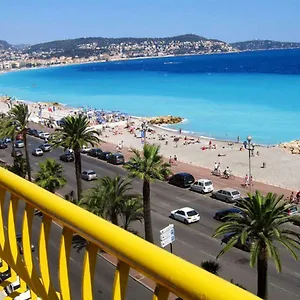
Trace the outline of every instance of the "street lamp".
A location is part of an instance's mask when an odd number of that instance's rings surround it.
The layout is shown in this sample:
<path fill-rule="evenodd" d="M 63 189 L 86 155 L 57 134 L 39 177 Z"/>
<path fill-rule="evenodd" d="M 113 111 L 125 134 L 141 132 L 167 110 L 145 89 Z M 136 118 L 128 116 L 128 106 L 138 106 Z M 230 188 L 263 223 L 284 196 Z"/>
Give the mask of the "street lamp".
<path fill-rule="evenodd" d="M 251 194 L 252 183 L 252 179 L 251 166 L 251 156 L 255 155 L 254 154 L 255 145 L 256 144 L 252 143 L 252 138 L 253 137 L 249 136 L 247 138 L 247 143 L 245 148 L 248 150 L 249 156 L 249 178 L 248 176 L 249 180 L 249 190 Z"/>

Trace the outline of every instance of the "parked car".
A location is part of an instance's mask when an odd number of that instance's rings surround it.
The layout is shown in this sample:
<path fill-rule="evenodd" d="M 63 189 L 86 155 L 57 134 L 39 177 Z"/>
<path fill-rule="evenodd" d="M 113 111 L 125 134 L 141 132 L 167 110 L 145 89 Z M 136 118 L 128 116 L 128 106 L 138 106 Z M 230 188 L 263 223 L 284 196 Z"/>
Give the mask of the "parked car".
<path fill-rule="evenodd" d="M 107 161 L 110 156 L 114 154 L 113 153 L 108 151 L 104 151 L 106 152 L 102 152 L 98 155 L 98 159 L 105 160 Z"/>
<path fill-rule="evenodd" d="M 50 134 L 46 132 L 43 132 L 39 134 L 39 136 L 41 139 L 48 140 L 50 136 Z"/>
<path fill-rule="evenodd" d="M 171 211 L 170 219 L 171 218 L 180 221 L 186 224 L 191 224 L 189 223 L 197 222 L 200 220 L 200 216 L 198 212 L 195 210 L 189 207 L 184 207 L 179 209 Z"/>
<path fill-rule="evenodd" d="M 35 137 L 39 137 L 41 133 L 42 135 L 43 131 L 36 130 L 34 133 L 34 134 Z"/>
<path fill-rule="evenodd" d="M 81 150 L 81 153 L 86 154 L 91 150 L 91 148 L 86 146 L 83 146 Z"/>
<path fill-rule="evenodd" d="M 126 167 L 126 165 L 129 165 L 136 169 L 138 169 L 138 164 L 134 163 L 130 162 L 132 161 L 128 161 L 124 163 L 123 166 L 124 167 Z"/>
<path fill-rule="evenodd" d="M 33 135 L 31 136 L 36 135 L 34 134 L 38 131 L 35 129 L 28 128 L 27 133 L 29 135 Z"/>
<path fill-rule="evenodd" d="M 23 140 L 19 140 L 15 141 L 15 147 L 18 148 L 24 148 L 25 145 L 24 144 Z"/>
<path fill-rule="evenodd" d="M 6 137 L 2 140 L 6 143 L 11 143 L 12 141 L 12 139 L 8 137 Z"/>
<path fill-rule="evenodd" d="M 97 179 L 97 175 L 95 171 L 91 170 L 86 170 L 84 171 L 83 171 L 81 175 L 82 179 L 89 181 Z"/>
<path fill-rule="evenodd" d="M 241 250 L 248 252 L 250 252 L 251 247 L 253 243 L 254 242 L 250 239 L 252 238 L 247 238 L 244 245 L 241 243 L 240 239 L 238 240 L 234 246 L 235 247 Z M 225 243 L 227 244 L 230 240 L 232 237 L 234 233 L 226 233 L 222 239 L 221 244 Z"/>
<path fill-rule="evenodd" d="M 98 157 L 101 152 L 102 154 L 102 150 L 99 148 L 94 148 L 90 149 L 87 153 L 88 156 L 94 157 Z"/>
<path fill-rule="evenodd" d="M 23 254 L 23 249 L 22 238 L 22 234 L 18 234 L 16 235 L 17 243 L 20 255 L 21 254 Z M 31 245 L 31 251 L 33 252 L 35 251 L 35 247 L 32 243 Z"/>
<path fill-rule="evenodd" d="M 213 192 L 213 188 L 214 189 L 212 181 L 207 179 L 198 179 L 200 180 L 196 180 L 191 186 L 190 189 L 191 191 L 195 191 L 203 194 Z"/>
<path fill-rule="evenodd" d="M 287 207 L 286 214 L 289 216 L 298 216 L 299 214 L 299 213 L 297 205 L 291 205 L 288 209 Z"/>
<path fill-rule="evenodd" d="M 43 150 L 39 148 L 35 148 L 34 150 L 33 148 L 32 155 L 35 156 L 43 156 Z"/>
<path fill-rule="evenodd" d="M 23 140 L 23 135 L 24 134 L 20 133 L 16 135 L 16 140 Z"/>
<path fill-rule="evenodd" d="M 0 141 L 0 149 L 6 149 L 8 147 L 6 143 L 4 141 Z"/>
<path fill-rule="evenodd" d="M 110 155 L 107 160 L 108 162 L 112 164 L 119 165 L 124 164 L 125 160 L 125 159 L 122 153 L 117 153 Z"/>
<path fill-rule="evenodd" d="M 61 155 L 60 156 L 60 160 L 64 161 L 65 162 L 73 162 L 75 158 L 73 153 L 69 152 L 66 152 Z"/>
<path fill-rule="evenodd" d="M 169 183 L 176 186 L 184 188 L 189 188 L 193 184 L 195 180 L 193 176 L 193 175 L 184 172 L 180 172 L 180 173 L 175 174 L 169 178 Z"/>
<path fill-rule="evenodd" d="M 43 144 L 42 144 L 38 147 L 44 152 L 49 152 L 51 149 L 51 145 L 47 143 Z"/>
<path fill-rule="evenodd" d="M 215 214 L 214 219 L 216 220 L 225 222 L 228 218 L 228 215 L 231 214 L 240 214 L 243 212 L 240 209 L 236 208 L 228 208 L 230 209 L 225 209 L 217 211 Z"/>
<path fill-rule="evenodd" d="M 15 149 L 15 151 L 12 151 L 11 155 L 12 157 L 17 158 L 24 156 L 23 155 L 22 151 L 18 149 Z"/>
<path fill-rule="evenodd" d="M 241 198 L 240 192 L 238 190 L 231 188 L 226 188 L 213 192 L 211 196 L 212 198 L 224 201 L 228 203 L 234 203 L 239 199 Z"/>

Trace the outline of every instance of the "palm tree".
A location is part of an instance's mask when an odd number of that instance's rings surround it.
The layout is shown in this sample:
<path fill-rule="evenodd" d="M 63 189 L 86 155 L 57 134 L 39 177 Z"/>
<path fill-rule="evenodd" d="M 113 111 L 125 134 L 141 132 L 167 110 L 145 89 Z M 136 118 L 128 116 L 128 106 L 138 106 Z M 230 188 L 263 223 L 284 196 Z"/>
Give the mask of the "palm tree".
<path fill-rule="evenodd" d="M 14 157 L 14 161 L 13 165 L 8 165 L 7 168 L 10 171 L 23 178 L 26 178 L 27 170 L 27 166 L 26 159 L 25 159 L 22 157 Z"/>
<path fill-rule="evenodd" d="M 201 263 L 201 268 L 215 275 L 219 276 L 219 272 L 221 268 L 221 264 L 220 264 L 214 260 L 206 260 Z"/>
<path fill-rule="evenodd" d="M 118 216 L 124 209 L 123 207 L 125 202 L 138 197 L 138 195 L 129 192 L 132 190 L 131 184 L 131 180 L 127 179 L 123 179 L 117 174 L 113 179 L 107 176 L 100 178 L 95 186 L 85 192 L 82 199 L 80 206 L 103 218 L 110 220 L 113 224 L 118 225 Z M 127 217 L 131 219 L 131 216 Z"/>
<path fill-rule="evenodd" d="M 296 249 L 300 250 L 300 235 L 294 231 L 283 226 L 292 221 L 292 216 L 288 216 L 286 212 L 290 205 L 282 201 L 283 196 L 278 197 L 276 194 L 270 193 L 264 196 L 258 191 L 253 195 L 249 194 L 249 200 L 241 199 L 239 208 L 242 210 L 243 214 L 231 214 L 228 219 L 224 224 L 217 228 L 214 237 L 226 234 L 231 234 L 229 241 L 222 251 L 218 255 L 218 257 L 226 252 L 230 249 L 238 242 L 245 246 L 247 241 L 251 241 L 250 256 L 250 267 L 257 266 L 257 296 L 267 300 L 267 281 L 268 259 L 272 257 L 279 273 L 281 270 L 281 262 L 278 250 L 277 244 L 283 245 L 295 259 L 299 259 L 295 251 Z"/>
<path fill-rule="evenodd" d="M 59 189 L 63 187 L 66 183 L 66 180 L 63 174 L 63 168 L 61 164 L 57 163 L 54 159 L 49 158 L 44 162 L 39 163 L 40 170 L 37 174 L 35 179 L 35 183 L 41 187 L 53 193 L 54 193 Z"/>
<path fill-rule="evenodd" d="M 77 198 L 80 199 L 82 194 L 81 168 L 81 148 L 84 146 L 93 146 L 100 141 L 97 134 L 97 131 L 90 128 L 89 125 L 89 119 L 85 116 L 81 114 L 78 115 L 65 117 L 62 126 L 55 131 L 51 144 L 56 147 L 62 146 L 65 150 L 67 149 L 71 149 L 74 151 L 75 161 L 75 172 L 77 184 Z"/>
<path fill-rule="evenodd" d="M 123 220 L 123 228 L 128 231 L 132 231 L 131 227 L 130 226 L 132 222 L 139 221 L 141 222 L 143 219 L 143 203 L 141 197 L 135 197 L 137 198 L 133 198 L 122 201 L 122 205 L 120 209 L 120 214 Z"/>
<path fill-rule="evenodd" d="M 27 104 L 23 103 L 19 103 L 21 104 L 16 104 L 12 106 L 12 107 L 8 113 L 8 120 L 10 120 L 11 124 L 11 128 L 14 132 L 17 129 L 18 132 L 22 134 L 23 139 L 25 148 L 25 154 L 27 170 L 28 180 L 31 181 L 31 170 L 29 157 L 27 139 L 27 133 L 30 115 L 29 109 Z"/>
<path fill-rule="evenodd" d="M 129 176 L 139 178 L 143 180 L 143 209 L 144 215 L 145 237 L 146 240 L 152 243 L 154 242 L 153 237 L 152 225 L 151 214 L 150 191 L 150 182 L 157 179 L 162 180 L 170 173 L 169 165 L 168 163 L 164 163 L 163 158 L 159 153 L 160 147 L 156 145 L 144 144 L 143 151 L 142 155 L 137 149 L 132 149 L 134 156 L 130 160 L 130 164 L 126 164 L 125 167 L 129 172 Z"/>

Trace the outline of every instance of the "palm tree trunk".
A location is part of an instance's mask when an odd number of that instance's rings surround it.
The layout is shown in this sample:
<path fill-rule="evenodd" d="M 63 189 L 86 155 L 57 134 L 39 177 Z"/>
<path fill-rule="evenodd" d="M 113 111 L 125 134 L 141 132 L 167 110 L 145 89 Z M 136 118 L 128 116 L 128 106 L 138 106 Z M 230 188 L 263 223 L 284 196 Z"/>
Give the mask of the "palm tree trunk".
<path fill-rule="evenodd" d="M 116 212 L 117 211 L 113 211 L 111 214 L 111 221 L 114 225 L 118 226 L 118 216 Z"/>
<path fill-rule="evenodd" d="M 13 163 L 16 168 L 16 164 L 15 149 L 15 129 L 13 130 L 12 139 L 12 147 L 13 159 Z"/>
<path fill-rule="evenodd" d="M 26 165 L 27 171 L 28 179 L 31 183 L 32 180 L 31 175 L 31 169 L 28 150 L 27 138 L 26 131 L 23 131 L 22 135 L 23 135 L 24 146 L 25 150 Z"/>
<path fill-rule="evenodd" d="M 150 194 L 150 183 L 148 180 L 144 179 L 143 186 L 143 205 L 144 219 L 145 235 L 145 239 L 149 242 L 154 243 L 153 237 L 152 226 L 151 213 Z"/>
<path fill-rule="evenodd" d="M 267 252 L 265 244 L 263 245 L 259 254 L 258 260 L 257 263 L 257 296 L 265 300 L 268 298 L 267 276 L 268 268 Z"/>
<path fill-rule="evenodd" d="M 77 199 L 79 200 L 81 199 L 82 191 L 82 187 L 81 170 L 81 157 L 80 150 L 78 149 L 76 150 L 74 150 L 75 160 L 75 173 L 77 185 Z"/>

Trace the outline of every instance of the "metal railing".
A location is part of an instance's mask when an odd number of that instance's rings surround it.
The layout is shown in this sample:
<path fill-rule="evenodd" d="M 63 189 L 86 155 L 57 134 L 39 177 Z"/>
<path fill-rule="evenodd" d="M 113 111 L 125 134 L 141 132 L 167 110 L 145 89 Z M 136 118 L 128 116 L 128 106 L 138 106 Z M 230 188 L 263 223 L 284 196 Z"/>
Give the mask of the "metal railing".
<path fill-rule="evenodd" d="M 125 299 L 130 268 L 134 269 L 155 282 L 156 286 L 153 292 L 153 299 L 166 300 L 171 293 L 184 299 L 253 300 L 258 298 L 250 293 L 237 287 L 226 281 L 205 271 L 198 267 L 132 234 L 33 184 L 0 167 L 0 257 L 2 261 L 1 274 L 10 268 L 12 276 L 0 284 L 3 288 L 20 278 L 20 287 L 7 297 L 11 299 L 30 289 L 31 299 L 60 299 L 67 300 L 72 299 L 72 290 L 70 286 L 72 279 L 69 275 L 70 251 L 71 253 L 73 235 L 77 234 L 83 237 L 88 242 L 84 252 L 84 258 L 82 268 L 82 299 L 89 300 L 94 299 L 93 292 L 94 273 L 99 249 L 103 250 L 116 258 L 118 262 L 115 270 L 114 281 L 111 293 L 112 299 L 117 300 Z M 50 229 L 53 222 L 58 223 L 62 228 L 60 239 L 60 245 L 56 245 L 59 256 L 57 273 L 59 286 L 56 290 L 49 269 L 49 255 Z M 43 213 L 38 240 L 38 262 L 33 259 L 32 248 L 32 229 L 35 208 Z M 18 216 L 19 208 L 23 207 L 21 228 L 23 253 L 21 256 L 19 246 L 16 240 Z"/>

